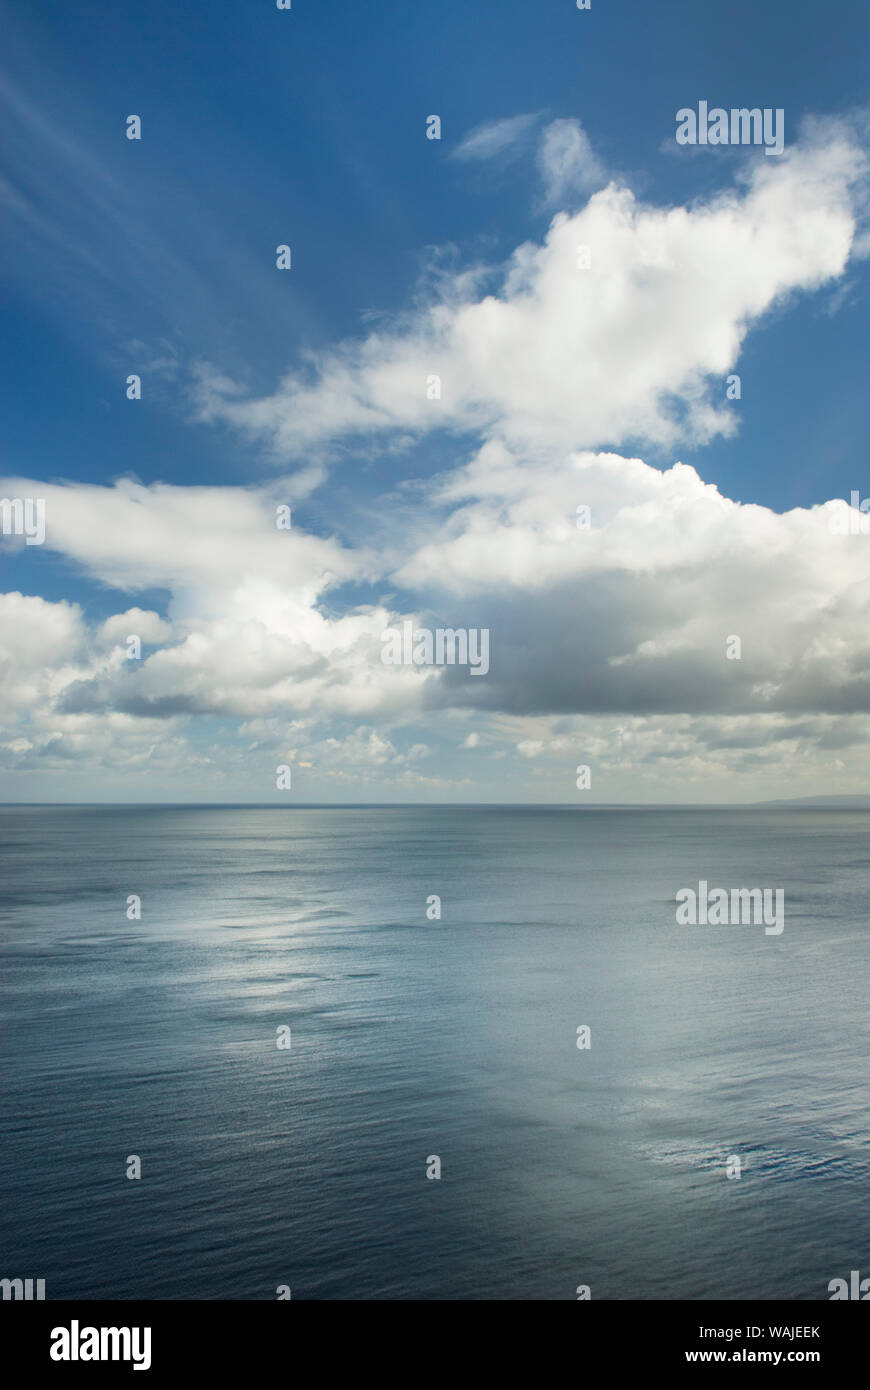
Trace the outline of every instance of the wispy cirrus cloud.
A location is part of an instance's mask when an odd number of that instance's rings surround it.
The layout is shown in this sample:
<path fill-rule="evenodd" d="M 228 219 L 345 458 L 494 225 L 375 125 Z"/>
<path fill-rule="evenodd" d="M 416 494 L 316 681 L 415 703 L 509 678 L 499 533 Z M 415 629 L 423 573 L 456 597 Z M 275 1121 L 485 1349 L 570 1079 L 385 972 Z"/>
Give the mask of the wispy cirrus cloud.
<path fill-rule="evenodd" d="M 471 130 L 450 153 L 450 159 L 462 161 L 487 161 L 517 151 L 531 131 L 540 123 L 542 113 L 528 113 L 483 123 Z"/>
<path fill-rule="evenodd" d="M 560 119 L 552 122 L 543 130 L 538 150 L 538 167 L 544 183 L 544 199 L 547 204 L 563 206 L 603 185 L 607 180 L 606 169 L 595 153 L 588 136 L 577 119 Z"/>

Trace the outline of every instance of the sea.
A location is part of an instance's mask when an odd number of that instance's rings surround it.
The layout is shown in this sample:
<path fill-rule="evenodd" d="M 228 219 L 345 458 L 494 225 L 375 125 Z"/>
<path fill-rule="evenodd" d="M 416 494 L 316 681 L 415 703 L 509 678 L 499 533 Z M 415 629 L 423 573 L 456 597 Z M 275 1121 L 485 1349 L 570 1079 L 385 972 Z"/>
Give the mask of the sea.
<path fill-rule="evenodd" d="M 46 1279 L 46 1299 L 296 1300 L 828 1300 L 831 1279 L 870 1274 L 870 1010 L 870 812 L 813 808 L 269 807 L 148 805 L 0 807 L 0 948 L 3 1138 L 0 1166 L 0 1277 Z M 757 922 L 679 924 L 675 895 L 697 885 L 784 890 L 784 930 L 776 935 Z"/>

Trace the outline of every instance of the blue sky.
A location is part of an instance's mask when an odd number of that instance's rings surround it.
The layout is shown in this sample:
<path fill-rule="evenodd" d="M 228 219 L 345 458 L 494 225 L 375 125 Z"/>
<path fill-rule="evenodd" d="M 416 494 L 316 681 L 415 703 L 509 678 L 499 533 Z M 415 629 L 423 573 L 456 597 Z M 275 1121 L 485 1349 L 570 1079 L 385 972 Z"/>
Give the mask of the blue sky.
<path fill-rule="evenodd" d="M 857 4 L 721 7 L 548 3 L 325 4 L 296 0 L 289 13 L 260 2 L 116 7 L 46 3 L 30 8 L 5 4 L 3 215 L 5 476 L 51 486 L 109 488 L 120 478 L 193 489 L 293 502 L 293 531 L 342 551 L 311 550 L 312 578 L 293 577 L 318 614 L 336 622 L 375 606 L 468 627 L 496 620 L 515 657 L 494 695 L 444 699 L 440 672 L 422 700 L 362 699 L 303 691 L 305 662 L 275 677 L 271 700 L 235 693 L 208 704 L 216 667 L 197 668 L 193 700 L 189 657 L 229 611 L 201 600 L 211 572 L 178 578 L 164 561 L 134 573 L 83 533 L 115 524 L 99 496 L 42 547 L 3 541 L 2 591 L 44 601 L 39 620 L 74 622 L 10 702 L 19 723 L 6 729 L 8 799 L 271 799 L 276 759 L 296 763 L 298 796 L 312 800 L 574 800 L 574 764 L 597 765 L 592 784 L 599 800 L 743 800 L 794 793 L 865 789 L 863 686 L 842 706 L 802 661 L 807 636 L 796 631 L 774 670 L 745 670 L 746 698 L 725 697 L 673 655 L 696 640 L 639 603 L 627 582 L 610 598 L 627 620 L 624 652 L 582 630 L 575 704 L 528 635 L 540 622 L 514 569 L 515 603 L 494 574 L 445 598 L 421 557 L 437 513 L 443 536 L 463 523 L 454 483 L 482 446 L 507 444 L 526 483 L 580 448 L 614 452 L 661 472 L 679 460 L 728 499 L 784 515 L 866 487 L 867 195 L 856 164 L 866 134 L 868 11 Z M 850 142 L 851 253 L 831 271 L 838 226 L 808 232 L 802 268 L 760 266 L 761 309 L 726 240 L 703 247 L 711 305 L 730 304 L 742 398 L 729 407 L 730 432 L 656 428 L 648 395 L 557 433 L 491 424 L 471 397 L 438 425 L 392 403 L 374 426 L 364 410 L 330 428 L 336 353 L 361 400 L 372 383 L 359 345 L 369 338 L 411 343 L 433 302 L 511 297 L 504 280 L 518 246 L 545 246 L 554 216 L 574 217 L 608 183 L 649 209 L 713 209 L 779 164 L 756 149 L 676 147 L 675 111 L 704 99 L 712 105 L 783 108 L 787 149 Z M 142 696 L 119 698 L 108 636 L 95 628 L 132 608 L 153 614 Z M 624 562 L 611 557 L 592 581 L 560 574 L 554 592 L 537 594 L 542 621 L 572 625 L 571 610 L 615 623 L 601 595 Z M 583 132 L 593 163 L 548 200 L 542 161 L 548 130 Z M 626 661 L 643 646 L 671 676 L 612 690 L 591 668 Z M 839 610 L 864 585 L 863 556 L 854 545 L 820 612 Z M 275 433 L 294 410 L 300 381 L 317 392 L 315 426 Z M 151 654 L 184 646 L 185 688 L 170 690 Z M 674 387 L 681 417 L 712 375 L 701 361 Z M 503 523 L 518 540 L 535 505 L 526 493 Z M 255 557 L 226 601 L 236 615 L 257 574 Z M 543 697 L 519 689 L 525 639 Z M 819 206 L 840 206 L 841 186 L 819 171 Z M 487 158 L 462 158 L 463 142 L 482 127 Z M 97 732 L 111 709 L 122 721 L 104 749 Z M 125 400 L 127 373 L 142 374 L 143 400 Z M 16 636 L 3 649 L 10 680 L 21 662 Z M 293 270 L 275 270 L 277 244 L 292 245 Z M 143 140 L 125 139 L 127 114 L 142 116 Z M 791 524 L 772 545 L 805 551 Z M 609 374 L 637 372 L 629 345 Z M 845 667 L 860 685 L 864 661 L 851 651 Z M 441 140 L 425 139 L 429 114 L 441 116 Z M 837 123 L 803 136 L 808 117 Z M 330 664 L 330 639 L 323 636 L 317 660 Z M 781 631 L 779 603 L 764 618 Z M 740 590 L 724 575 L 716 592 Z"/>

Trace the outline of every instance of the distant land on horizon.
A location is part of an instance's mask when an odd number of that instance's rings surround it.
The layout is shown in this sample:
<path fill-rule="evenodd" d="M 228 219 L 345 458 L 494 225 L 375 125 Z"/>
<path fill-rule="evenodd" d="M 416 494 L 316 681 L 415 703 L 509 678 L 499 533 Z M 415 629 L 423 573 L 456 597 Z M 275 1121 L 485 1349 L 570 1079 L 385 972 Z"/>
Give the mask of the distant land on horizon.
<path fill-rule="evenodd" d="M 774 807 L 781 806 L 854 809 L 870 809 L 870 794 L 854 794 L 850 795 L 814 796 L 799 798 L 780 799 L 751 803 L 756 806 L 763 807 Z"/>

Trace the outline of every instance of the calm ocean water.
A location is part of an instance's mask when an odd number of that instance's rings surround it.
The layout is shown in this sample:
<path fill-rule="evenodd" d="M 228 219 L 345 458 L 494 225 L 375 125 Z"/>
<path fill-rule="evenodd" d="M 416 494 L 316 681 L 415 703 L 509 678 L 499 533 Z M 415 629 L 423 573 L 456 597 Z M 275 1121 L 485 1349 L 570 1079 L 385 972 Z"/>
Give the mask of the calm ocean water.
<path fill-rule="evenodd" d="M 45 1277 L 47 1298 L 273 1299 L 285 1283 L 295 1299 L 573 1299 L 583 1283 L 596 1299 L 828 1299 L 827 1282 L 856 1268 L 870 1277 L 868 1049 L 870 813 L 826 810 L 670 810 L 6 807 L 0 813 L 4 1145 L 0 1218 L 1 1277 Z M 786 928 L 777 938 L 758 926 L 678 927 L 673 896 L 702 878 L 713 886 L 784 887 Z M 127 894 L 142 895 L 142 921 L 126 920 Z M 442 897 L 442 920 L 426 919 L 429 894 Z M 141 1156 L 142 1180 L 126 1179 L 129 1154 Z M 428 1156 L 441 1157 L 441 1181 L 426 1179 Z M 577 1050 L 577 1026 L 591 1026 L 591 1049 Z M 728 1155 L 742 1159 L 742 1178 L 725 1178 Z M 292 1050 L 277 1049 L 278 1026 L 292 1028 Z"/>

